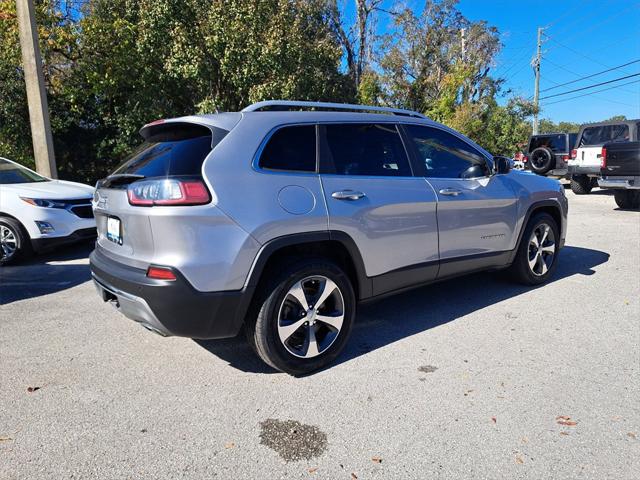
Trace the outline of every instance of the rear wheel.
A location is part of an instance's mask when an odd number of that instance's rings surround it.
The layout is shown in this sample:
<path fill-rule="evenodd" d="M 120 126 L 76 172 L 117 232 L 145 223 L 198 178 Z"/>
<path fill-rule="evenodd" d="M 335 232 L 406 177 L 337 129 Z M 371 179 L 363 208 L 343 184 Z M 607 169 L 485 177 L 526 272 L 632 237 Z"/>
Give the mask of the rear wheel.
<path fill-rule="evenodd" d="M 544 213 L 540 213 L 533 216 L 528 223 L 519 246 L 511 271 L 517 281 L 527 285 L 538 285 L 546 282 L 553 273 L 557 264 L 557 257 L 560 240 L 558 226 L 551 215 Z"/>
<path fill-rule="evenodd" d="M 0 217 L 0 266 L 6 265 L 16 261 L 20 258 L 27 256 L 30 252 L 30 245 L 28 236 L 19 222 L 13 218 L 7 217 Z"/>
<path fill-rule="evenodd" d="M 347 342 L 355 316 L 355 296 L 349 278 L 335 263 L 321 259 L 313 259 L 294 263 L 266 281 L 258 294 L 259 310 L 255 318 L 248 320 L 246 327 L 248 340 L 262 360 L 278 370 L 294 375 L 302 375 L 319 369 L 329 364 L 340 354 Z"/>
<path fill-rule="evenodd" d="M 579 195 L 584 194 L 590 193 L 596 182 L 592 179 L 586 175 L 572 175 L 570 183 L 571 189 L 574 193 Z"/>
<path fill-rule="evenodd" d="M 614 197 L 615 201 L 619 208 L 626 209 L 640 209 L 640 190 L 614 190 Z"/>

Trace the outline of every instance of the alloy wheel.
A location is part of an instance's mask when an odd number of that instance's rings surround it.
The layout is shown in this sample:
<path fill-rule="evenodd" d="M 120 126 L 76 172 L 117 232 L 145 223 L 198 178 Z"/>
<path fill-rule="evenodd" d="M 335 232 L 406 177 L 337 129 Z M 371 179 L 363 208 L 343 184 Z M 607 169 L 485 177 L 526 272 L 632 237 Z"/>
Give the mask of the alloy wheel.
<path fill-rule="evenodd" d="M 312 358 L 322 354 L 335 342 L 339 335 L 343 324 L 345 312 L 343 295 L 338 286 L 330 279 L 324 276 L 309 276 L 293 284 L 283 299 L 278 314 L 278 334 L 281 342 L 288 352 L 297 357 L 304 358 Z"/>
<path fill-rule="evenodd" d="M 529 240 L 528 257 L 528 261 L 529 267 L 532 273 L 537 276 L 541 276 L 545 275 L 553 264 L 556 250 L 555 236 L 552 228 L 546 223 L 540 223 L 533 231 Z"/>
<path fill-rule="evenodd" d="M 0 258 L 4 259 L 8 259 L 14 256 L 17 250 L 18 246 L 17 236 L 12 229 L 5 225 L 0 225 Z"/>

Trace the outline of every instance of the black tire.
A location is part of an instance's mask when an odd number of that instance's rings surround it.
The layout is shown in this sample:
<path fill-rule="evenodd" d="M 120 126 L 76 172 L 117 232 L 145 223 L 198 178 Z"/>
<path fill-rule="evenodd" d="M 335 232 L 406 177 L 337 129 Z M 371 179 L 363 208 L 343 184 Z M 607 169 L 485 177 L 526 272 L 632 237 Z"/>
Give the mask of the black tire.
<path fill-rule="evenodd" d="M 580 195 L 585 194 L 589 194 L 597 181 L 596 182 L 591 178 L 585 175 L 572 175 L 570 183 L 571 189 L 575 194 Z"/>
<path fill-rule="evenodd" d="M 543 175 L 550 171 L 553 167 L 555 156 L 553 152 L 547 147 L 538 147 L 531 152 L 530 157 L 530 164 L 532 171 L 538 174 Z"/>
<path fill-rule="evenodd" d="M 0 216 L 0 236 L 4 230 L 5 237 L 0 239 L 0 266 L 9 265 L 27 257 L 31 254 L 31 246 L 29 236 L 21 224 L 15 218 Z M 6 241 L 7 232 L 13 241 Z M 10 253 L 11 245 L 15 245 L 15 250 Z"/>
<path fill-rule="evenodd" d="M 513 278 L 518 282 L 527 285 L 539 285 L 545 283 L 553 274 L 557 266 L 557 262 L 559 250 L 560 234 L 558 226 L 556 222 L 552 216 L 546 213 L 533 214 L 525 229 L 517 250 L 516 257 L 510 269 Z M 555 251 L 552 258 L 548 259 L 548 256 L 543 259 L 547 269 L 545 273 L 539 274 L 534 273 L 529 263 L 532 251 L 530 242 L 532 238 L 532 233 L 543 225 L 548 225 L 553 233 L 553 239 L 555 246 Z M 548 265 L 545 261 L 550 260 Z M 536 263 L 537 268 L 540 264 Z"/>
<path fill-rule="evenodd" d="M 293 375 L 304 375 L 322 368 L 333 362 L 344 348 L 348 340 L 355 317 L 356 307 L 356 299 L 351 282 L 343 270 L 331 261 L 321 258 L 312 258 L 281 262 L 286 266 L 278 272 L 270 271 L 266 273 L 266 280 L 262 282 L 258 289 L 255 305 L 245 323 L 245 331 L 249 343 L 263 361 L 277 370 Z M 323 338 L 328 342 L 328 346 L 316 356 L 311 358 L 303 358 L 292 353 L 280 338 L 279 327 L 281 309 L 287 308 L 287 297 L 291 288 L 299 281 L 312 281 L 309 277 L 323 277 L 331 280 L 338 288 L 344 316 L 341 327 L 332 341 L 328 334 Z M 311 327 L 302 324 L 295 335 L 304 335 Z M 320 322 L 317 333 L 321 333 L 329 328 Z M 319 312 L 323 305 L 317 305 Z M 321 345 L 320 339 L 318 351 Z"/>
<path fill-rule="evenodd" d="M 615 201 L 619 208 L 624 209 L 640 209 L 640 190 L 623 190 L 616 189 L 614 192 L 614 197 Z"/>

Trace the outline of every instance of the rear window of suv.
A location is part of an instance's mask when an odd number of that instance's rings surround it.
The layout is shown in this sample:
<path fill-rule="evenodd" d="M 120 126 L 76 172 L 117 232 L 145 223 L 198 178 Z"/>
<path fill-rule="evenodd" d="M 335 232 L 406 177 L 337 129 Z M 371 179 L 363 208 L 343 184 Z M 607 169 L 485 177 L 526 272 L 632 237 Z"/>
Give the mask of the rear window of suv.
<path fill-rule="evenodd" d="M 536 148 L 545 147 L 549 148 L 554 152 L 564 153 L 568 151 L 566 143 L 567 139 L 566 135 L 562 134 L 557 134 L 553 135 L 548 135 L 532 137 L 530 141 L 529 152 L 533 152 Z"/>
<path fill-rule="evenodd" d="M 588 127 L 584 128 L 578 146 L 580 147 L 592 145 L 601 145 L 608 142 L 624 142 L 630 140 L 629 133 L 629 126 L 626 124 L 616 124 L 612 125 L 604 125 Z"/>
<path fill-rule="evenodd" d="M 193 124 L 165 124 L 160 128 L 148 132 L 145 136 L 147 141 L 138 148 L 111 175 L 139 175 L 147 178 L 154 177 L 189 176 L 201 175 L 202 164 L 207 156 L 228 131 L 214 127 L 210 128 Z"/>

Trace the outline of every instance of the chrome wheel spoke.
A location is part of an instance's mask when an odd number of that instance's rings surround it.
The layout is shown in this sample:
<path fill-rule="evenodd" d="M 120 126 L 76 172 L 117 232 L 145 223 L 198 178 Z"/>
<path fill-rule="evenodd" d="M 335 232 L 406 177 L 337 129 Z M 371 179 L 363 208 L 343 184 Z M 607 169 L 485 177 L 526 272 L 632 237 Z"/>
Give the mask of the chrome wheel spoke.
<path fill-rule="evenodd" d="M 336 284 L 331 280 L 327 278 L 325 282 L 323 283 L 322 290 L 315 306 L 316 309 L 319 309 L 329 297 L 337 288 Z"/>
<path fill-rule="evenodd" d="M 285 326 L 279 326 L 278 331 L 280 338 L 283 343 L 287 341 L 294 333 L 302 327 L 306 320 L 307 319 L 303 318 L 290 324 Z"/>
<path fill-rule="evenodd" d="M 536 254 L 533 259 L 529 259 L 529 265 L 531 269 L 531 270 L 535 272 L 535 268 L 538 262 L 539 256 Z"/>
<path fill-rule="evenodd" d="M 315 332 L 314 326 L 310 325 L 307 331 L 306 347 L 304 357 L 309 358 L 317 356 L 320 352 L 319 353 Z"/>
<path fill-rule="evenodd" d="M 550 243 L 550 244 L 543 246 L 541 249 L 542 252 L 545 253 L 553 254 L 555 251 L 555 245 L 554 243 Z"/>
<path fill-rule="evenodd" d="M 287 295 L 294 298 L 302 309 L 305 311 L 309 308 L 309 304 L 307 300 L 302 285 L 301 281 L 293 285 Z"/>
<path fill-rule="evenodd" d="M 547 225 L 544 225 L 544 232 L 540 241 L 540 245 L 544 245 L 544 244 L 547 239 L 550 229 L 551 228 Z"/>
<path fill-rule="evenodd" d="M 539 256 L 540 260 L 541 270 L 541 275 L 543 275 L 548 271 L 548 267 L 546 262 L 542 256 L 542 255 Z"/>
<path fill-rule="evenodd" d="M 530 241 L 530 245 L 532 245 L 536 248 L 538 248 L 540 244 L 536 234 L 536 232 L 534 232 L 532 236 Z"/>
<path fill-rule="evenodd" d="M 316 320 L 323 323 L 328 325 L 339 331 L 343 323 L 344 315 L 333 316 L 321 315 L 318 314 L 316 317 Z"/>

